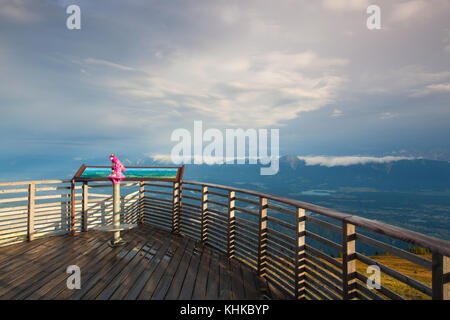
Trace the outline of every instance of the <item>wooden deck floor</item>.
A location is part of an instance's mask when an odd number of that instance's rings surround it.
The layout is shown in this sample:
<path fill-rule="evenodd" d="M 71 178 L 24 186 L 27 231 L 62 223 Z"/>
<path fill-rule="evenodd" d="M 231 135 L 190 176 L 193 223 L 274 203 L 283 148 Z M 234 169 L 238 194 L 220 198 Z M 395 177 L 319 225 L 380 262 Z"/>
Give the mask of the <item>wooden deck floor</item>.
<path fill-rule="evenodd" d="M 67 235 L 43 239 L 0 248 L 0 299 L 196 299 L 279 299 L 283 297 L 245 265 L 234 260 L 228 260 L 225 255 L 192 239 L 167 232 L 144 224 L 135 229 L 122 233 L 128 244 L 120 248 L 110 248 L 106 242 L 112 237 L 110 233 L 91 231 L 73 236 Z M 81 289 L 68 290 L 66 283 L 68 276 L 65 269 L 70 265 L 78 265 L 81 271 Z"/>

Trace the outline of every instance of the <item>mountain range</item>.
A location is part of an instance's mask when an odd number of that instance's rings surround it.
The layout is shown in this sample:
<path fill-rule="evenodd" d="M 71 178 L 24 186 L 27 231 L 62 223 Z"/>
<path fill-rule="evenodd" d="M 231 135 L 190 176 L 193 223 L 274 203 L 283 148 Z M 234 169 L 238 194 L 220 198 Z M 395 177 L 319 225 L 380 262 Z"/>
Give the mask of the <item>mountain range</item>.
<path fill-rule="evenodd" d="M 260 176 L 260 165 L 199 165 L 187 164 L 185 168 L 184 180 L 199 181 L 250 189 L 292 198 L 395 225 L 445 239 L 450 239 L 450 163 L 446 161 L 419 159 L 412 159 L 378 163 L 369 163 L 333 166 L 311 165 L 295 156 L 289 155 L 279 158 L 279 173 L 272 176 Z M 107 158 L 90 159 L 86 160 L 76 159 L 47 159 L 35 156 L 10 160 L 0 159 L 0 181 L 48 180 L 53 179 L 70 179 L 82 164 L 91 165 L 109 165 Z M 122 161 L 125 166 L 167 166 L 172 164 L 166 162 L 156 161 L 151 158 L 132 160 L 122 157 Z"/>
<path fill-rule="evenodd" d="M 247 187 L 277 190 L 286 188 L 292 191 L 321 189 L 329 190 L 399 191 L 412 192 L 423 191 L 450 192 L 450 162 L 433 160 L 421 159 L 402 160 L 382 163 L 370 163 L 339 166 L 309 165 L 292 154 L 279 158 L 279 172 L 274 176 L 260 176 L 260 165 L 238 165 L 234 164 L 218 165 L 203 165 L 186 164 L 184 179 L 189 180 L 195 180 L 236 186 L 249 185 Z M 28 157 L 11 161 L 0 160 L 0 181 L 6 181 L 36 179 L 51 179 L 70 178 L 83 163 L 90 165 L 110 165 L 104 158 L 84 160 L 76 159 L 48 159 L 36 157 L 32 158 Z M 131 160 L 124 158 L 123 163 L 127 165 L 150 166 L 166 166 L 171 164 L 167 162 L 156 161 L 151 158 Z"/>

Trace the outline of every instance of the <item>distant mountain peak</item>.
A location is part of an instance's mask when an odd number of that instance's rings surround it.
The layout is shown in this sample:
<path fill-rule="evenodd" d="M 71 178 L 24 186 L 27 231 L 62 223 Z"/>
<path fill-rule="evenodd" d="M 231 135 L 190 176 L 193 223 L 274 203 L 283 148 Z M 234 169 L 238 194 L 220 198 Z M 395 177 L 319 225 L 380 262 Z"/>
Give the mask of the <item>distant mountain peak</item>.
<path fill-rule="evenodd" d="M 284 163 L 288 165 L 293 169 L 295 170 L 301 163 L 301 160 L 297 158 L 299 157 L 295 155 L 288 155 L 280 157 L 280 163 Z"/>

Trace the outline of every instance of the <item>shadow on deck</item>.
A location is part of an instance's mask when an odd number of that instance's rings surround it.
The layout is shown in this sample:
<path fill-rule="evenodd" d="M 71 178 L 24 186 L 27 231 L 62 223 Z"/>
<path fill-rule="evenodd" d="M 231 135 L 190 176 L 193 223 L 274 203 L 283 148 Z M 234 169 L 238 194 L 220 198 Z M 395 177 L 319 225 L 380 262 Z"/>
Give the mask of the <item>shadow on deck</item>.
<path fill-rule="evenodd" d="M 195 299 L 286 299 L 282 295 L 271 287 L 264 279 L 257 276 L 255 272 L 243 264 L 233 259 L 229 260 L 224 254 L 198 241 L 187 237 L 176 235 L 148 225 L 141 225 L 137 228 L 123 233 L 123 238 L 129 242 L 126 246 L 119 248 L 110 248 L 106 242 L 112 237 L 110 233 L 91 231 L 74 236 L 66 235 L 38 240 L 0 248 L 0 299 Z M 68 290 L 66 282 L 70 274 L 66 273 L 66 268 L 70 265 L 78 265 L 81 271 L 81 289 Z"/>

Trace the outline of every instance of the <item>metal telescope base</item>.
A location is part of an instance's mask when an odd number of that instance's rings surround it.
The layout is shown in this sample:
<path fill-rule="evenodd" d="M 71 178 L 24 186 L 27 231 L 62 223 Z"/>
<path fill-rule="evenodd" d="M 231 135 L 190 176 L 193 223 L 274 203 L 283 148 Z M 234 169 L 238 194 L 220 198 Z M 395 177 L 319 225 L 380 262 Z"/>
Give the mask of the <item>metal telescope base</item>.
<path fill-rule="evenodd" d="M 124 230 L 128 230 L 137 227 L 137 224 L 121 224 L 117 227 L 113 226 L 115 225 L 110 225 L 102 226 L 95 228 L 95 230 L 102 231 L 113 232 L 115 233 L 118 232 L 118 235 L 114 234 L 114 237 L 108 242 L 109 246 L 114 247 L 118 247 L 127 244 L 127 241 L 123 240 L 120 236 L 120 231 Z"/>
<path fill-rule="evenodd" d="M 124 240 L 121 238 L 120 238 L 117 240 L 111 239 L 113 240 L 108 241 L 108 244 L 109 246 L 115 248 L 113 247 L 118 247 L 126 245 L 128 242 Z"/>

